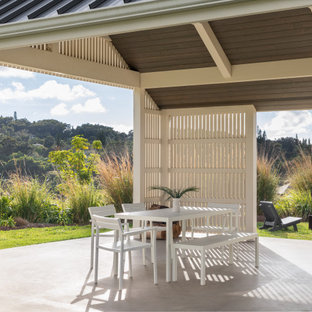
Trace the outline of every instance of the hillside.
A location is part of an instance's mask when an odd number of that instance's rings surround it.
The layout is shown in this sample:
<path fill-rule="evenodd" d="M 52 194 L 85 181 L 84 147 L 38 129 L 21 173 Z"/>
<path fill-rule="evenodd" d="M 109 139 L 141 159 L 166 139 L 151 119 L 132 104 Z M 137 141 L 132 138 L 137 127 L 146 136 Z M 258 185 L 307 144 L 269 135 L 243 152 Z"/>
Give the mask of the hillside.
<path fill-rule="evenodd" d="M 75 128 L 68 124 L 51 119 L 31 122 L 26 119 L 19 119 L 11 117 L 4 117 L 0 116 L 0 173 L 2 177 L 6 177 L 18 168 L 24 173 L 34 176 L 43 177 L 54 168 L 48 161 L 48 155 L 50 151 L 70 148 L 71 138 L 76 135 L 82 135 L 90 141 L 99 140 L 102 142 L 104 152 L 119 154 L 127 150 L 131 153 L 132 149 L 133 134 L 131 130 L 128 134 L 118 132 L 110 127 L 100 125 L 84 124 Z"/>

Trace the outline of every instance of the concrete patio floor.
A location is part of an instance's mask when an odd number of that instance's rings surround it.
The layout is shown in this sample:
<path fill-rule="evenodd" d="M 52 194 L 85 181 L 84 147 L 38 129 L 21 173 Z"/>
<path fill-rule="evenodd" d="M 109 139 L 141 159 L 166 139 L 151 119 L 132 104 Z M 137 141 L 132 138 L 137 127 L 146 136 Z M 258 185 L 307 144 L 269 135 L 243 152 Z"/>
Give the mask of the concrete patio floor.
<path fill-rule="evenodd" d="M 312 311 L 312 271 L 310 267 L 312 262 L 312 241 L 302 241 L 267 238 L 260 238 L 260 270 L 255 270 L 253 261 L 254 251 L 252 242 L 241 244 L 241 249 L 245 251 L 232 266 L 222 261 L 221 253 L 217 251 L 212 254 L 208 263 L 206 286 L 199 286 L 199 277 L 198 258 L 193 259 L 189 257 L 179 260 L 178 283 L 165 283 L 165 241 L 158 241 L 158 269 L 159 285 L 153 286 L 152 265 L 143 266 L 140 252 L 134 253 L 133 261 L 134 265 L 133 279 L 124 281 L 124 291 L 118 292 L 118 280 L 110 277 L 112 262 L 112 254 L 101 251 L 100 258 L 99 283 L 96 288 L 93 283 L 93 272 L 89 271 L 89 252 L 90 240 L 88 238 L 8 249 L 0 251 L 0 311 L 33 311 L 190 311 Z M 108 236 L 102 239 L 112 239 Z"/>

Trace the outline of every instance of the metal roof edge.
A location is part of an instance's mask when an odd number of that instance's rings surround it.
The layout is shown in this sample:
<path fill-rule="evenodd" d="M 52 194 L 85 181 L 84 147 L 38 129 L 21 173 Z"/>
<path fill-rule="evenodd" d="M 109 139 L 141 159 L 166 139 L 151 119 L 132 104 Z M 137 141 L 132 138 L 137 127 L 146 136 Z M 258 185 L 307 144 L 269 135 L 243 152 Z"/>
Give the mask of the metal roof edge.
<path fill-rule="evenodd" d="M 26 36 L 33 36 L 32 43 L 27 43 L 30 44 L 44 42 L 42 38 L 39 40 L 40 34 L 49 33 L 54 35 L 46 36 L 46 42 L 52 42 L 57 39 L 56 33 L 62 31 L 66 31 L 67 33 L 62 40 L 66 37 L 77 38 L 87 36 L 107 35 L 115 33 L 128 32 L 186 24 L 202 20 L 210 20 L 235 17 L 245 15 L 265 13 L 281 10 L 293 9 L 312 6 L 312 0 L 230 0 L 181 0 L 177 1 L 173 0 L 159 0 L 153 1 L 139 2 L 117 7 L 96 9 L 87 12 L 73 13 L 55 17 L 31 20 L 24 22 L 19 22 L 0 25 L 0 48 L 7 48 L 15 45 L 12 41 L 16 37 L 20 39 Z M 19 45 L 26 43 L 25 40 L 20 40 Z M 5 44 L 6 38 L 11 44 Z M 104 30 L 105 25 L 110 25 Z M 101 25 L 101 29 L 95 29 Z"/>

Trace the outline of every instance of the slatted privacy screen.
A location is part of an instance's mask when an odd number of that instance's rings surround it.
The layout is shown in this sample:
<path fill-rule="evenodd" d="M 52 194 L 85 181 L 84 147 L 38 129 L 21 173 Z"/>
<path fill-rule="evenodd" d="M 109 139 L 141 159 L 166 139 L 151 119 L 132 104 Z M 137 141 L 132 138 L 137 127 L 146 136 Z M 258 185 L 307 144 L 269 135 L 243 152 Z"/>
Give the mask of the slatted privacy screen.
<path fill-rule="evenodd" d="M 110 40 L 104 37 L 92 37 L 90 38 L 85 38 L 73 40 L 63 41 L 59 42 L 59 53 L 68 56 L 73 57 L 84 60 L 98 63 L 120 68 L 128 69 L 129 68 L 127 64 L 121 56 Z"/>
<path fill-rule="evenodd" d="M 162 133 L 161 124 L 161 115 L 159 109 L 150 96 L 146 92 L 144 100 L 144 122 L 145 130 L 144 135 L 145 143 L 144 141 L 145 155 L 145 173 L 144 177 L 145 183 L 145 201 L 148 207 L 153 203 L 160 203 L 160 192 L 156 190 L 150 190 L 150 186 L 156 186 L 161 185 L 161 137 Z"/>
<path fill-rule="evenodd" d="M 246 124 L 247 117 L 250 107 L 231 107 L 165 110 L 159 111 L 149 101 L 145 101 L 145 201 L 149 203 L 160 202 L 162 198 L 158 191 L 148 191 L 149 186 L 164 184 L 172 188 L 180 188 L 195 186 L 199 188 L 199 192 L 191 193 L 182 200 L 182 205 L 205 207 L 209 202 L 232 203 L 239 203 L 241 207 L 241 229 L 245 230 L 246 220 L 246 193 L 247 163 L 246 156 L 248 135 Z M 212 221 L 214 225 L 220 225 L 221 218 L 214 218 Z M 198 224 L 205 221 L 197 220 Z M 166 123 L 160 121 L 163 117 Z M 161 153 L 164 148 L 166 153 Z"/>

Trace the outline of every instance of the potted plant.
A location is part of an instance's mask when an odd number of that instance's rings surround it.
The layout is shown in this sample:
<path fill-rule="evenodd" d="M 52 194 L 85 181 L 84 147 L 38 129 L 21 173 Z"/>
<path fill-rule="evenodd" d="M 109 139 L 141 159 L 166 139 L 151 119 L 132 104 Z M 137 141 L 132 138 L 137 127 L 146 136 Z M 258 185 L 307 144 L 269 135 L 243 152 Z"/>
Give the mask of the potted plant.
<path fill-rule="evenodd" d="M 168 196 L 169 194 L 168 199 L 172 198 L 172 206 L 174 211 L 179 212 L 180 210 L 180 200 L 186 193 L 191 192 L 195 192 L 199 191 L 199 188 L 195 187 L 196 186 L 186 188 L 178 189 L 171 189 L 167 187 L 163 186 L 154 186 L 150 188 L 153 190 L 160 190 L 167 194 Z"/>

